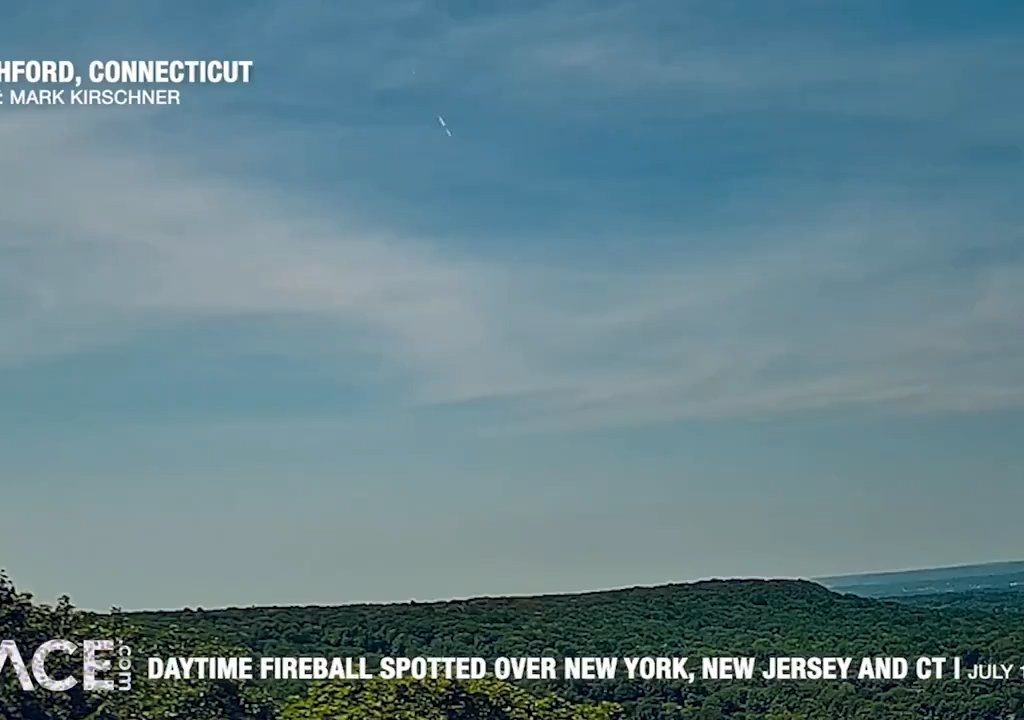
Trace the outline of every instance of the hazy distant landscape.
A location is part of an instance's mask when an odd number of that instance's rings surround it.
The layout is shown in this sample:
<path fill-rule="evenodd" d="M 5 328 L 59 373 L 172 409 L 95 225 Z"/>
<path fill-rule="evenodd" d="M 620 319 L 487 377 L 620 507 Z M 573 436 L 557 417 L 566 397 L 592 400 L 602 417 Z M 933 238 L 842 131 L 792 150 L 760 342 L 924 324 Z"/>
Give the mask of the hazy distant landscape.
<path fill-rule="evenodd" d="M 1024 592 L 1024 561 L 1009 561 L 947 567 L 815 578 L 815 581 L 834 591 L 878 598 L 985 591 Z"/>

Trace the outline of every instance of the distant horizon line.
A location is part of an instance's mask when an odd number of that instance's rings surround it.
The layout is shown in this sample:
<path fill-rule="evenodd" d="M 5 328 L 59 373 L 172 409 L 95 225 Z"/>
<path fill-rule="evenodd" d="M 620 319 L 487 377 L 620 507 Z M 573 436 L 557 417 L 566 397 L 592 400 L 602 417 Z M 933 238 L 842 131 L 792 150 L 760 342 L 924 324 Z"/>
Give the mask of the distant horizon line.
<path fill-rule="evenodd" d="M 1024 560 L 997 560 L 949 565 L 851 573 L 825 576 L 745 575 L 720 575 L 704 576 L 689 580 L 669 581 L 658 583 L 641 583 L 584 590 L 557 591 L 537 593 L 484 594 L 438 598 L 349 602 L 315 603 L 300 603 L 265 605 L 255 604 L 246 606 L 234 605 L 211 607 L 202 606 L 174 608 L 122 610 L 126 613 L 137 614 L 187 612 L 216 612 L 230 610 L 274 609 L 287 608 L 383 606 L 392 605 L 430 605 L 510 598 L 514 599 L 551 598 L 619 592 L 636 589 L 653 589 L 678 585 L 693 585 L 701 583 L 720 581 L 803 581 L 825 586 L 823 581 L 918 572 L 954 570 L 998 565 L 1017 564 L 1024 565 Z"/>
<path fill-rule="evenodd" d="M 971 569 L 999 565 L 1024 565 L 1024 560 L 1018 559 L 1005 559 L 998 560 L 937 566 L 915 567 L 899 569 L 877 570 L 812 577 L 807 579 L 818 581 L 874 577 L 922 572 L 930 572 Z"/>
<path fill-rule="evenodd" d="M 635 589 L 652 589 L 680 585 L 693 585 L 701 583 L 720 581 L 803 581 L 821 585 L 827 589 L 826 582 L 920 572 L 932 572 L 958 570 L 1003 565 L 1024 565 L 1024 559 L 1004 560 L 887 570 L 878 570 L 819 576 L 775 575 L 715 575 L 703 576 L 688 580 L 679 580 L 654 583 L 639 583 L 584 590 L 563 590 L 547 592 L 484 594 L 423 599 L 335 602 L 235 605 L 166 607 L 160 608 L 126 608 L 114 605 L 104 610 L 77 607 L 83 612 L 101 615 L 110 614 L 115 607 L 124 614 L 143 614 L 189 612 L 215 612 L 235 610 L 328 607 L 347 607 L 401 605 L 421 605 L 469 602 L 476 600 L 550 598 L 619 592 Z"/>

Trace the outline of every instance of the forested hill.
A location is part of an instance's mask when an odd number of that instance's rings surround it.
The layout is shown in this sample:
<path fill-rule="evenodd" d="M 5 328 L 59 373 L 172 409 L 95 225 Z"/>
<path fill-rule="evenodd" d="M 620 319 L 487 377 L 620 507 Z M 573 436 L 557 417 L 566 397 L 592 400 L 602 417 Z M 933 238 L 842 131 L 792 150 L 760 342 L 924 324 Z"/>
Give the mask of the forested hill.
<path fill-rule="evenodd" d="M 559 656 L 714 655 L 959 655 L 971 662 L 988 658 L 1020 664 L 1024 647 L 1024 629 L 992 614 L 965 609 L 936 609 L 838 594 L 812 582 L 797 581 L 728 580 L 570 595 L 511 598 L 483 598 L 451 602 L 323 607 L 277 607 L 134 614 L 131 619 L 155 630 L 177 624 L 264 655 L 411 655 L 456 656 L 551 655 Z M 991 687 L 975 683 L 786 683 L 682 683 L 617 680 L 585 683 L 549 683 L 540 689 L 578 701 L 619 703 L 632 718 L 823 718 L 1005 718 L 1024 710 L 1024 685 L 1018 680 Z"/>
<path fill-rule="evenodd" d="M 969 606 L 936 608 L 836 594 L 815 583 L 794 581 L 717 581 L 572 595 L 513 598 L 483 598 L 453 602 L 323 607 L 277 607 L 101 615 L 75 612 L 66 601 L 53 608 L 33 603 L 0 573 L 0 637 L 14 637 L 33 647 L 47 637 L 120 637 L 139 655 L 416 655 L 455 656 L 550 655 L 688 655 L 959 655 L 969 661 L 1023 662 L 1024 634 L 1018 615 Z M 320 685 L 213 682 L 151 683 L 141 677 L 134 691 L 106 696 L 74 692 L 69 696 L 19 692 L 10 673 L 0 680 L 0 718 L 14 720 L 121 720 L 177 718 L 191 720 L 392 720 L 403 717 L 419 720 L 720 720 L 856 720 L 863 719 L 997 720 L 1024 717 L 1024 685 L 1019 677 L 1003 683 L 937 681 L 915 682 L 696 682 L 614 680 L 570 683 L 559 681 L 517 687 L 503 683 L 336 682 Z"/>
<path fill-rule="evenodd" d="M 156 625 L 185 624 L 264 655 L 304 654 L 471 655 L 605 655 L 734 653 L 803 654 L 818 651 L 843 654 L 964 653 L 1016 631 L 967 612 L 970 622 L 952 622 L 950 615 L 931 609 L 837 594 L 809 581 L 727 580 L 568 595 L 482 598 L 449 602 L 295 607 L 261 607 L 130 614 L 133 622 Z"/>

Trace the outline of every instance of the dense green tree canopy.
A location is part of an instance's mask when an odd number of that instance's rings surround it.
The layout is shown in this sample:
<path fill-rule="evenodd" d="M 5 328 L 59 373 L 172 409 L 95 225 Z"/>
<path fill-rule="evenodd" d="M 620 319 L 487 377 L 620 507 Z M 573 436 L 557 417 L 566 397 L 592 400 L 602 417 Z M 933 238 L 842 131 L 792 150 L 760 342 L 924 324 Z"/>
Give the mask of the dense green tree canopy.
<path fill-rule="evenodd" d="M 458 683 L 447 681 L 387 681 L 378 679 L 367 682 L 344 682 L 315 686 L 306 695 L 286 702 L 282 710 L 281 720 L 616 720 L 620 715 L 614 705 L 574 705 L 554 696 L 538 697 L 510 684 L 487 680 Z"/>
<path fill-rule="evenodd" d="M 31 647 L 52 637 L 116 636 L 132 646 L 136 655 L 176 655 L 379 656 L 656 655 L 884 655 L 956 655 L 968 662 L 1024 662 L 1024 604 L 1020 593 L 919 597 L 900 603 L 838 595 L 812 583 L 788 581 L 721 581 L 586 594 L 527 598 L 489 598 L 445 603 L 237 609 L 101 615 L 76 612 L 66 597 L 53 606 L 39 605 L 0 575 L 0 634 Z M 342 720 L 348 718 L 598 720 L 618 718 L 709 720 L 731 718 L 766 720 L 887 718 L 1003 720 L 1024 714 L 1024 684 L 1018 675 L 1008 682 L 898 681 L 794 682 L 628 681 L 501 683 L 492 680 L 471 682 L 341 681 L 318 684 L 207 682 L 146 683 L 139 667 L 134 692 L 99 695 L 75 691 L 64 694 L 19 692 L 9 672 L 0 683 L 0 716 L 5 720 Z"/>

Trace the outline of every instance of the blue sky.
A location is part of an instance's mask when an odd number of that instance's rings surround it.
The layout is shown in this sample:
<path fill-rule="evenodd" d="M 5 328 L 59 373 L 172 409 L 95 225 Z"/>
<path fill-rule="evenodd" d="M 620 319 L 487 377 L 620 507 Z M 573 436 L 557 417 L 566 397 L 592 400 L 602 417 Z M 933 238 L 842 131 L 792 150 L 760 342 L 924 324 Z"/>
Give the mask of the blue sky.
<path fill-rule="evenodd" d="M 252 85 L 185 89 L 180 108 L 0 108 L 3 232 L 0 236 L 0 566 L 45 599 L 67 591 L 83 607 L 160 607 L 397 600 L 578 590 L 736 575 L 808 576 L 1016 557 L 1024 539 L 1018 509 L 1024 497 L 1024 315 L 1022 7 L 1018 2 L 702 2 L 327 2 L 259 1 L 206 7 L 160 2 L 58 3 L 7 8 L 0 36 L 8 58 L 252 58 Z"/>

